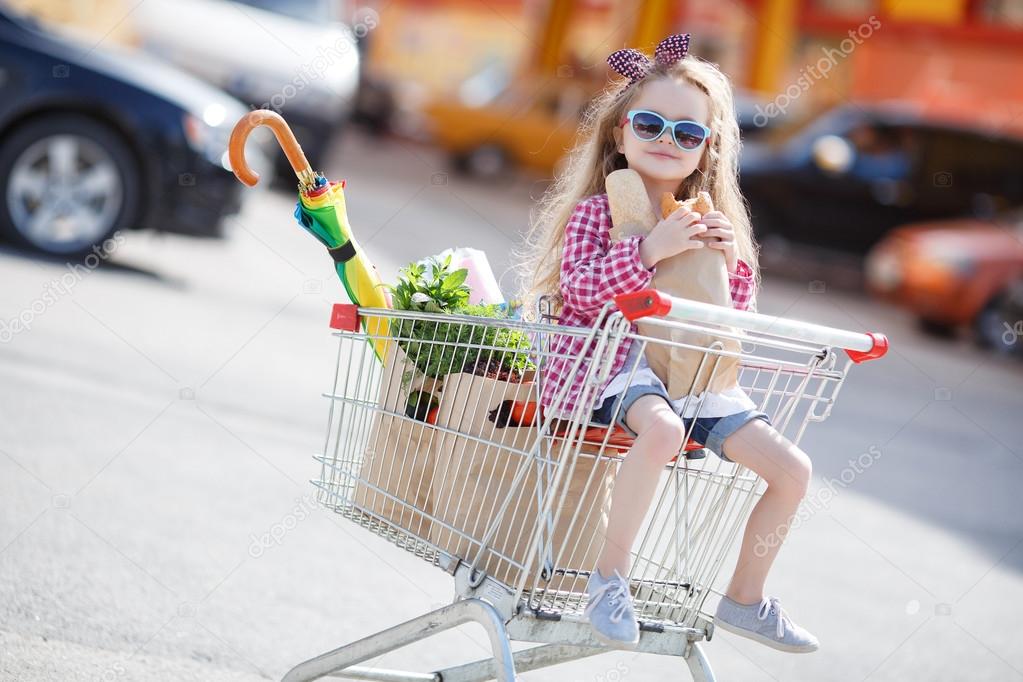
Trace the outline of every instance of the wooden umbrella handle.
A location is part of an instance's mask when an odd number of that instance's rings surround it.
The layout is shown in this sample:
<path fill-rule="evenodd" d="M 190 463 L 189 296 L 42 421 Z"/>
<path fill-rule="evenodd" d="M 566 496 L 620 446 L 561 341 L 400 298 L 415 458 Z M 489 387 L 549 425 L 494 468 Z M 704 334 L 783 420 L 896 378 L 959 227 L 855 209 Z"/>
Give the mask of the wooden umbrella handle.
<path fill-rule="evenodd" d="M 246 141 L 250 133 L 258 126 L 265 125 L 272 130 L 299 179 L 305 182 L 314 175 L 307 159 L 292 131 L 285 120 L 278 113 L 265 109 L 260 109 L 249 112 L 239 120 L 232 131 L 228 146 L 231 168 L 240 181 L 250 187 L 256 185 L 259 179 L 259 174 L 252 170 L 245 159 L 244 150 Z"/>

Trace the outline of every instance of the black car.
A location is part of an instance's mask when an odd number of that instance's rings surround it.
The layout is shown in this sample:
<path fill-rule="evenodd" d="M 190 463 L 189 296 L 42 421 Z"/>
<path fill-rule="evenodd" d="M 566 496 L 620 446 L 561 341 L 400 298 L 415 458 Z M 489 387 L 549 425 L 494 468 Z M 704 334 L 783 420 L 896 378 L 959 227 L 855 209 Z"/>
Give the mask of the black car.
<path fill-rule="evenodd" d="M 752 142 L 743 146 L 740 185 L 749 203 L 758 239 L 766 243 L 772 240 L 826 248 L 860 257 L 892 227 L 906 223 L 961 216 L 987 217 L 999 211 L 1023 204 L 1023 140 L 1006 135 L 932 120 L 904 105 L 848 105 L 831 111 L 773 144 Z"/>
<path fill-rule="evenodd" d="M 0 217 L 0 230 L 8 239 L 47 253 L 69 257 L 80 256 L 118 231 L 148 228 L 200 236 L 218 236 L 222 217 L 239 211 L 241 185 L 231 174 L 225 152 L 232 125 L 247 111 L 242 104 L 217 89 L 145 55 L 78 43 L 50 32 L 32 20 L 0 4 L 0 196 L 4 199 Z M 267 169 L 258 146 L 249 153 L 256 168 Z"/>

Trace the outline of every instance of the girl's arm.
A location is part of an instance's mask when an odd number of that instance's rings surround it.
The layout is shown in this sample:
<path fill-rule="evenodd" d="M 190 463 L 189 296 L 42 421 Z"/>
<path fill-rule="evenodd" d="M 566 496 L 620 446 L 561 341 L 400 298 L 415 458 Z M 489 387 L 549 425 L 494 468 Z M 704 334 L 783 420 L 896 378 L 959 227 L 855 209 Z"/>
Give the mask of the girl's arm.
<path fill-rule="evenodd" d="M 744 260 L 738 259 L 736 272 L 729 275 L 730 290 L 734 308 L 741 310 L 747 310 L 756 311 L 755 296 L 755 285 L 751 267 Z"/>
<path fill-rule="evenodd" d="M 565 227 L 565 239 L 561 271 L 560 288 L 565 303 L 583 312 L 595 312 L 615 295 L 631 293 L 649 286 L 656 270 L 643 267 L 639 253 L 642 236 L 630 236 L 612 244 L 605 254 L 601 236 L 610 230 L 610 217 L 597 199 L 580 201 Z"/>

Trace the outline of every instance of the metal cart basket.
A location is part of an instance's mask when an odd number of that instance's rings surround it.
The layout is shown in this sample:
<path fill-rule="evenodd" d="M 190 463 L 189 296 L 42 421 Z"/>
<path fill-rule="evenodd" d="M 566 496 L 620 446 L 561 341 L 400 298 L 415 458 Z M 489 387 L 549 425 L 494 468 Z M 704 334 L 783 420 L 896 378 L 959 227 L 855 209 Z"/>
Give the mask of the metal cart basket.
<path fill-rule="evenodd" d="M 699 357 L 699 376 L 710 381 L 727 366 L 737 367 L 738 384 L 786 438 L 797 444 L 808 424 L 828 418 L 851 364 L 883 355 L 888 345 L 883 335 L 853 332 L 675 298 L 651 290 L 620 297 L 605 306 L 593 328 L 495 318 L 335 306 L 332 322 L 339 344 L 326 435 L 317 486 L 320 503 L 452 575 L 457 598 L 451 604 L 299 664 L 283 678 L 288 682 L 331 676 L 365 680 L 463 682 L 494 679 L 511 682 L 516 674 L 611 651 L 595 639 L 584 617 L 587 579 L 600 552 L 615 475 L 632 442 L 621 428 L 590 423 L 619 346 L 628 339 L 643 351 L 659 344 Z M 765 485 L 750 469 L 724 460 L 691 439 L 665 469 L 631 554 L 630 587 L 642 634 L 636 651 L 682 657 L 695 680 L 715 679 L 700 643 L 711 640 L 714 630 L 709 601 L 726 556 Z M 486 628 L 494 656 L 434 672 L 404 672 L 357 665 L 387 652 L 473 620 Z M 543 394 L 546 371 L 554 362 L 584 387 L 573 404 L 567 399 L 568 386 Z M 513 653 L 512 640 L 538 644 Z M 699 417 L 699 393 L 686 404 Z"/>

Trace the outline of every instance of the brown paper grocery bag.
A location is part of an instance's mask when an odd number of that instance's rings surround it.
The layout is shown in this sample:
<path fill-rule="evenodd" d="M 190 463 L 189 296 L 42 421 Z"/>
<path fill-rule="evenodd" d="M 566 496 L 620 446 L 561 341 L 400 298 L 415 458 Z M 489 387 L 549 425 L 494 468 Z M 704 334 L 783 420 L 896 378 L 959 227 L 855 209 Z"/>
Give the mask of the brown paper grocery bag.
<path fill-rule="evenodd" d="M 515 584 L 522 573 L 511 561 L 523 564 L 540 516 L 540 494 L 548 492 L 565 447 L 540 434 L 536 427 L 508 425 L 502 428 L 488 417 L 506 400 L 523 401 L 535 399 L 535 384 L 510 382 L 466 374 L 448 375 L 443 387 L 438 422 L 445 421 L 460 433 L 445 435 L 436 450 L 437 458 L 432 489 L 436 522 L 431 529 L 431 541 L 446 552 L 464 559 L 474 558 L 479 550 L 479 544 L 510 491 L 515 491 L 488 545 L 495 553 L 487 552 L 478 567 L 509 586 Z M 616 470 L 613 460 L 583 455 L 578 458 L 571 476 L 564 474 L 558 490 L 554 491 L 554 506 L 565 496 L 558 523 L 545 524 L 544 543 L 549 545 L 556 567 L 589 571 L 595 564 L 607 523 L 611 484 Z M 539 439 L 543 457 L 532 462 L 516 487 L 515 480 L 517 470 Z M 542 568 L 540 547 L 527 581 L 529 586 Z M 582 589 L 585 585 L 576 579 L 558 581 L 558 589 Z M 582 504 L 585 514 L 574 514 Z"/>
<path fill-rule="evenodd" d="M 690 394 L 699 395 L 708 389 L 717 393 L 738 385 L 739 357 L 707 355 L 703 351 L 670 347 L 664 344 L 650 343 L 646 347 L 646 358 L 655 374 L 665 383 L 670 397 L 675 400 Z M 687 251 L 659 262 L 651 286 L 664 293 L 697 301 L 732 307 L 729 278 L 723 252 L 705 247 Z M 616 240 L 635 234 L 646 234 L 661 220 L 654 213 L 641 178 L 634 170 L 622 169 L 607 175 L 606 185 L 612 217 L 611 239 Z M 706 333 L 652 325 L 639 320 L 638 331 L 644 335 L 705 348 L 718 341 L 722 344 L 723 350 L 738 353 L 742 348 L 737 340 Z"/>
<path fill-rule="evenodd" d="M 424 539 L 429 537 L 432 512 L 431 490 L 435 458 L 433 452 L 441 434 L 434 426 L 404 416 L 409 391 L 425 390 L 435 394 L 442 383 L 422 375 L 397 343 L 389 343 L 377 403 L 383 412 L 375 411 L 367 447 L 353 494 L 353 502 L 358 507 Z M 412 379 L 406 386 L 402 386 L 403 375 L 411 372 Z"/>

